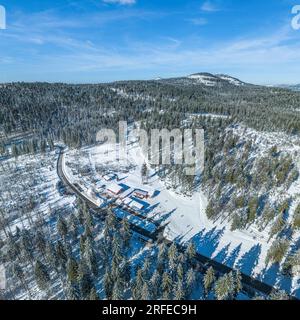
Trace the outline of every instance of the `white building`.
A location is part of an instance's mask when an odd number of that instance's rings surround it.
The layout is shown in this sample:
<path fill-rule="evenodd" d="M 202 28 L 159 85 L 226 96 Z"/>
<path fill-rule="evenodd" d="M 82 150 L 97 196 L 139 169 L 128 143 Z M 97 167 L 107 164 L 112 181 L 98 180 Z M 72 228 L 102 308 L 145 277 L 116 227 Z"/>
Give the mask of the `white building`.
<path fill-rule="evenodd" d="M 110 184 L 107 188 L 107 190 L 115 195 L 118 195 L 123 192 L 124 188 L 117 184 Z"/>
<path fill-rule="evenodd" d="M 132 209 L 135 210 L 139 210 L 137 211 L 143 210 L 144 206 L 144 205 L 134 200 L 132 200 L 129 204 L 128 206 Z"/>

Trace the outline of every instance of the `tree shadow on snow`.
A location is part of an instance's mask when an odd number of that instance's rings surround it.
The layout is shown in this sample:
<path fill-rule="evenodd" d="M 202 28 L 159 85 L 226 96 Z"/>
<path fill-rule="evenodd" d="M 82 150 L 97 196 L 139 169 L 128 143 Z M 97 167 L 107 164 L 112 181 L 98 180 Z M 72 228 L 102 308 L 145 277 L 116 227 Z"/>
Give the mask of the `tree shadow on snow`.
<path fill-rule="evenodd" d="M 158 219 L 156 220 L 158 224 L 163 225 L 170 217 L 177 209 L 178 208 L 174 209 L 171 211 L 163 215 Z M 157 215 L 153 216 L 156 218 Z M 166 223 L 166 226 L 168 223 L 170 222 Z"/>
<path fill-rule="evenodd" d="M 207 230 L 205 229 L 202 230 L 191 239 L 195 246 L 198 252 L 199 252 L 209 257 L 214 253 L 218 246 L 220 239 L 224 233 L 225 229 L 225 227 L 222 229 L 217 230 L 216 226 L 214 228 L 209 231 L 210 232 L 204 232 Z"/>
<path fill-rule="evenodd" d="M 236 260 L 238 257 L 239 256 L 242 245 L 243 244 L 239 244 L 236 248 L 232 250 L 230 254 L 223 263 L 230 267 L 232 267 L 230 268 L 234 267 Z"/>
<path fill-rule="evenodd" d="M 270 266 L 265 268 L 262 272 L 260 277 L 262 281 L 272 286 L 274 286 L 280 273 L 280 268 L 279 264 L 273 264 Z"/>
<path fill-rule="evenodd" d="M 228 254 L 231 243 L 228 244 L 220 250 L 218 254 L 214 257 L 214 260 L 219 261 L 217 262 L 223 263 L 223 262 L 226 258 Z"/>
<path fill-rule="evenodd" d="M 244 254 L 238 262 L 237 264 L 237 268 L 246 274 L 251 275 L 255 267 L 257 266 L 261 252 L 261 245 L 260 244 L 253 246 L 248 252 Z"/>

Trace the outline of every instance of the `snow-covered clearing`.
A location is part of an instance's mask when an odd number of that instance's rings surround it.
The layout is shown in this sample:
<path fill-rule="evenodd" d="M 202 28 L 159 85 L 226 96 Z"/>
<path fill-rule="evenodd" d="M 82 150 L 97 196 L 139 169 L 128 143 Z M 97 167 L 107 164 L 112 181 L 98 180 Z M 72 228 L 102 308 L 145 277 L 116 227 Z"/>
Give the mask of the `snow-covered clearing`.
<path fill-rule="evenodd" d="M 242 86 L 245 84 L 239 80 L 226 75 L 218 75 L 219 78 L 223 80 L 227 81 L 232 84 L 236 86 Z"/>
<path fill-rule="evenodd" d="M 203 84 L 207 86 L 215 86 L 216 84 L 216 79 L 212 77 L 204 75 L 200 75 L 194 74 L 196 75 L 190 75 L 188 78 L 192 80 L 194 80 L 198 83 Z"/>

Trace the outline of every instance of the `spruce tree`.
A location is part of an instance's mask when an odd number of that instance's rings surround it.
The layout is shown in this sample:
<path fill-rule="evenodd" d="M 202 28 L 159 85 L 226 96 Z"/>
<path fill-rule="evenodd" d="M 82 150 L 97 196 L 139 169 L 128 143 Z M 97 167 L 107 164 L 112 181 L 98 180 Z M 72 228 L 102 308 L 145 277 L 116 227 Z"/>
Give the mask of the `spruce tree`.
<path fill-rule="evenodd" d="M 172 279 L 169 274 L 168 272 L 164 272 L 163 276 L 162 277 L 162 281 L 161 286 L 163 294 L 163 296 L 165 300 L 169 300 L 171 296 L 172 288 Z"/>
<path fill-rule="evenodd" d="M 84 271 L 80 270 L 79 277 L 79 284 L 81 296 L 85 299 L 87 299 L 89 296 L 90 292 L 93 287 L 93 283 L 92 278 L 90 274 L 87 270 Z"/>
<path fill-rule="evenodd" d="M 193 265 L 195 257 L 196 257 L 196 249 L 194 243 L 190 243 L 188 246 L 187 251 L 188 262 Z"/>
<path fill-rule="evenodd" d="M 125 248 L 128 248 L 130 243 L 131 235 L 130 225 L 127 219 L 125 217 L 122 221 L 122 236 Z"/>
<path fill-rule="evenodd" d="M 177 267 L 177 279 L 181 281 L 185 280 L 184 279 L 184 270 L 182 264 L 183 263 L 179 263 Z"/>
<path fill-rule="evenodd" d="M 168 252 L 169 266 L 170 272 L 171 270 L 172 274 L 177 267 L 177 261 L 176 261 L 178 254 L 177 247 L 175 243 L 173 241 L 173 243 L 169 248 Z"/>
<path fill-rule="evenodd" d="M 107 269 L 104 276 L 104 288 L 105 294 L 107 299 L 110 300 L 112 299 L 113 291 L 114 283 L 113 285 L 113 280 L 111 276 L 111 271 L 108 269 Z"/>
<path fill-rule="evenodd" d="M 130 286 L 131 274 L 131 267 L 130 263 L 126 257 L 123 261 L 121 267 L 120 275 L 125 287 L 128 288 Z"/>
<path fill-rule="evenodd" d="M 77 285 L 73 284 L 69 282 L 68 282 L 66 290 L 66 299 L 69 300 L 80 300 L 80 292 Z"/>
<path fill-rule="evenodd" d="M 144 285 L 145 280 L 144 280 L 143 276 L 143 272 L 141 268 L 139 266 L 136 273 L 136 277 L 133 285 L 132 292 L 134 300 L 140 300 L 141 298 L 141 291 Z"/>
<path fill-rule="evenodd" d="M 157 270 L 156 270 L 152 276 L 150 282 L 150 286 L 151 296 L 154 300 L 158 300 L 159 296 L 160 298 L 160 293 L 161 277 Z"/>
<path fill-rule="evenodd" d="M 189 296 L 191 295 L 195 285 L 196 279 L 195 273 L 193 269 L 191 268 L 190 268 L 186 276 L 186 280 L 187 294 Z"/>
<path fill-rule="evenodd" d="M 60 216 L 57 222 L 57 230 L 58 232 L 61 237 L 61 238 L 65 239 L 68 233 L 68 228 L 67 224 L 65 220 L 62 216 Z"/>
<path fill-rule="evenodd" d="M 57 259 L 58 257 L 59 264 L 62 270 L 65 271 L 67 259 L 67 256 L 66 251 L 62 242 L 60 241 L 58 241 L 56 247 Z"/>
<path fill-rule="evenodd" d="M 183 282 L 182 280 L 178 280 L 176 287 L 175 285 L 174 294 L 174 300 L 185 300 L 186 296 L 185 290 L 184 287 Z"/>
<path fill-rule="evenodd" d="M 89 296 L 89 300 L 92 301 L 100 300 L 99 296 L 98 295 L 95 287 L 93 287 L 90 292 Z"/>
<path fill-rule="evenodd" d="M 50 277 L 45 265 L 43 264 L 38 260 L 36 263 L 35 268 L 35 276 L 37 284 L 40 289 L 44 291 L 48 289 L 50 284 Z"/>
<path fill-rule="evenodd" d="M 44 234 L 40 231 L 39 230 L 36 234 L 35 240 L 36 246 L 40 253 L 44 256 L 45 254 L 46 246 L 47 242 L 46 242 Z"/>
<path fill-rule="evenodd" d="M 149 282 L 145 281 L 141 292 L 141 300 L 151 300 L 149 286 L 148 287 L 148 283 Z"/>
<path fill-rule="evenodd" d="M 68 261 L 67 264 L 67 274 L 69 282 L 74 285 L 75 284 L 78 282 L 78 265 L 76 261 L 76 260 L 71 257 Z"/>
<path fill-rule="evenodd" d="M 112 300 L 123 300 L 124 298 L 124 291 L 120 281 L 120 279 L 116 279 L 115 283 L 114 283 L 112 295 Z"/>
<path fill-rule="evenodd" d="M 24 288 L 29 294 L 30 297 L 31 295 L 31 293 L 29 287 L 26 282 L 25 275 L 22 268 L 21 267 L 18 263 L 14 263 L 12 269 L 14 276 L 18 278 Z"/>
<path fill-rule="evenodd" d="M 212 288 L 213 285 L 216 279 L 215 274 L 215 272 L 213 268 L 214 267 L 210 267 L 205 274 L 203 281 L 203 283 L 206 295 L 208 295 L 208 294 Z"/>
<path fill-rule="evenodd" d="M 236 294 L 237 294 L 242 291 L 243 287 L 242 280 L 242 276 L 240 270 L 237 270 L 235 274 L 235 284 Z"/>

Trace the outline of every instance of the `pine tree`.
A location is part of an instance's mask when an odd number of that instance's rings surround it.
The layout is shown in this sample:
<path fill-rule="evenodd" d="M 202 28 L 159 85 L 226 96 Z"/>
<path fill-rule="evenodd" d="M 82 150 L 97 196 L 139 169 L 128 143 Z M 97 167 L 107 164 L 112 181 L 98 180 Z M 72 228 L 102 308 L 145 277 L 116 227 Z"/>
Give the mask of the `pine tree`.
<path fill-rule="evenodd" d="M 84 236 L 86 238 L 91 238 L 89 239 L 93 240 L 93 235 L 91 227 L 89 225 L 85 225 Z"/>
<path fill-rule="evenodd" d="M 122 221 L 122 236 L 125 248 L 129 248 L 128 247 L 130 243 L 131 235 L 130 225 L 127 219 L 125 217 Z"/>
<path fill-rule="evenodd" d="M 59 265 L 59 263 L 57 253 L 53 244 L 49 243 L 46 246 L 46 260 L 53 269 L 55 269 L 55 271 L 58 271 Z"/>
<path fill-rule="evenodd" d="M 33 258 L 33 254 L 32 241 L 30 233 L 25 229 L 22 232 L 21 238 L 20 241 L 20 246 L 23 253 L 23 257 L 29 261 L 32 265 Z"/>
<path fill-rule="evenodd" d="M 150 279 L 150 272 L 151 264 L 150 259 L 148 256 L 144 261 L 142 270 L 143 274 L 143 278 L 145 281 L 149 281 Z"/>
<path fill-rule="evenodd" d="M 67 264 L 67 274 L 69 282 L 74 285 L 75 284 L 78 282 L 78 265 L 76 261 L 76 260 L 71 257 L 68 261 Z"/>
<path fill-rule="evenodd" d="M 59 264 L 63 271 L 65 271 L 67 259 L 67 255 L 64 246 L 61 241 L 58 241 L 56 247 L 57 259 L 58 257 Z"/>
<path fill-rule="evenodd" d="M 178 280 L 177 284 L 174 290 L 174 300 L 185 300 L 186 294 L 184 288 L 183 282 L 182 280 Z"/>
<path fill-rule="evenodd" d="M 119 262 L 118 264 L 113 258 L 111 265 L 111 272 L 113 279 L 116 279 L 121 278 L 121 270 Z"/>
<path fill-rule="evenodd" d="M 67 257 L 69 257 L 73 255 L 73 248 L 70 242 L 69 241 L 65 241 L 67 242 L 64 242 L 64 247 L 66 254 Z"/>
<path fill-rule="evenodd" d="M 67 224 L 65 220 L 62 216 L 60 216 L 57 222 L 57 230 L 58 232 L 61 237 L 61 238 L 65 239 L 68 233 L 68 228 Z"/>
<path fill-rule="evenodd" d="M 85 222 L 85 226 L 89 227 L 91 230 L 94 226 L 94 222 L 91 212 L 88 210 L 87 209 L 84 213 Z"/>
<path fill-rule="evenodd" d="M 188 246 L 187 251 L 188 262 L 193 265 L 194 260 L 196 256 L 196 249 L 194 243 L 190 243 Z"/>
<path fill-rule="evenodd" d="M 163 300 L 167 300 L 165 301 L 170 300 L 172 299 L 172 290 L 168 291 L 168 290 L 164 291 L 163 290 L 162 299 Z"/>
<path fill-rule="evenodd" d="M 35 276 L 37 284 L 40 289 L 45 291 L 46 290 L 49 288 L 50 281 L 50 277 L 45 265 L 44 265 L 39 261 L 37 261 L 35 267 Z"/>
<path fill-rule="evenodd" d="M 235 286 L 234 279 L 231 271 L 230 273 L 225 275 L 217 280 L 215 284 L 215 293 L 217 300 L 224 300 L 233 299 L 233 298 L 235 291 Z"/>
<path fill-rule="evenodd" d="M 83 235 L 81 235 L 80 238 L 80 254 L 81 258 L 84 258 L 85 246 L 86 237 Z"/>
<path fill-rule="evenodd" d="M 45 255 L 46 246 L 46 242 L 44 234 L 40 231 L 39 231 L 36 233 L 35 242 L 38 249 L 42 255 Z"/>
<path fill-rule="evenodd" d="M 134 283 L 132 291 L 134 301 L 135 300 L 140 300 L 141 298 L 141 291 L 143 287 L 145 281 L 144 281 L 142 268 L 138 267 L 135 280 Z"/>
<path fill-rule="evenodd" d="M 17 257 L 20 258 L 21 253 L 21 249 L 19 243 L 15 241 L 11 235 L 9 235 L 8 238 L 8 256 L 11 261 L 15 261 L 13 260 Z"/>
<path fill-rule="evenodd" d="M 176 261 L 178 254 L 177 247 L 175 243 L 173 241 L 173 243 L 169 248 L 168 252 L 169 266 L 170 271 L 173 272 L 177 266 L 177 262 Z"/>
<path fill-rule="evenodd" d="M 184 279 L 184 270 L 182 264 L 183 263 L 179 263 L 177 269 L 177 276 L 178 280 L 183 281 Z"/>
<path fill-rule="evenodd" d="M 167 252 L 167 247 L 164 241 L 159 247 L 159 249 L 157 261 L 157 270 L 162 273 L 164 271 L 166 263 L 168 251 Z"/>
<path fill-rule="evenodd" d="M 270 294 L 269 299 L 272 300 L 278 300 L 276 301 L 281 300 L 286 301 L 290 300 L 290 298 L 287 293 L 283 290 L 275 291 L 275 290 Z"/>
<path fill-rule="evenodd" d="M 79 284 L 81 296 L 85 299 L 87 299 L 89 296 L 90 292 L 93 287 L 93 282 L 90 274 L 86 269 L 84 270 L 83 271 L 81 267 L 79 274 Z"/>
<path fill-rule="evenodd" d="M 145 281 L 141 292 L 141 300 L 151 300 L 150 295 L 150 293 L 148 283 L 149 282 Z"/>
<path fill-rule="evenodd" d="M 141 170 L 142 181 L 144 184 L 148 183 L 148 171 L 146 163 L 144 163 Z"/>
<path fill-rule="evenodd" d="M 100 299 L 98 295 L 95 287 L 93 287 L 90 292 L 89 299 L 91 301 L 93 301 L 100 300 Z"/>
<path fill-rule="evenodd" d="M 189 296 L 191 295 L 195 285 L 196 279 L 194 270 L 191 268 L 190 268 L 187 274 L 186 279 L 187 295 Z"/>
<path fill-rule="evenodd" d="M 29 294 L 30 297 L 31 295 L 31 293 L 29 287 L 26 282 L 25 275 L 21 267 L 18 263 L 14 263 L 12 269 L 14 276 L 18 278 L 24 288 Z"/>
<path fill-rule="evenodd" d="M 119 279 L 118 278 L 115 282 L 113 287 L 112 300 L 123 300 L 124 296 L 124 292 L 123 288 Z"/>
<path fill-rule="evenodd" d="M 94 276 L 98 276 L 98 268 L 97 259 L 93 246 L 91 239 L 87 238 L 84 245 L 84 258 L 87 265 Z"/>
<path fill-rule="evenodd" d="M 80 300 L 80 293 L 77 285 L 73 284 L 69 282 L 68 282 L 66 290 L 66 299 L 69 300 Z"/>
<path fill-rule="evenodd" d="M 171 295 L 172 289 L 172 280 L 168 272 L 164 272 L 163 276 L 162 277 L 162 285 L 161 283 L 162 288 L 163 296 L 165 300 L 169 300 Z"/>
<path fill-rule="evenodd" d="M 108 269 L 107 269 L 104 276 L 104 289 L 106 297 L 109 300 L 113 299 L 112 298 L 114 284 L 113 283 L 113 279 L 111 277 L 111 271 Z"/>
<path fill-rule="evenodd" d="M 113 261 L 117 264 L 115 265 L 120 265 L 122 261 L 122 252 L 121 241 L 118 235 L 116 234 L 114 237 L 112 244 Z"/>
<path fill-rule="evenodd" d="M 151 276 L 150 285 L 151 297 L 155 300 L 159 299 L 160 293 L 161 278 L 160 273 L 159 275 L 158 271 L 155 271 L 152 277 Z"/>
<path fill-rule="evenodd" d="M 213 267 L 210 267 L 205 274 L 203 281 L 203 283 L 206 295 L 208 295 L 209 291 L 211 290 L 214 283 L 216 279 L 215 275 L 215 271 L 214 271 Z"/>
<path fill-rule="evenodd" d="M 77 240 L 78 232 L 78 226 L 79 222 L 77 218 L 73 212 L 70 217 L 69 223 L 70 227 L 69 226 L 70 232 L 70 233 L 74 241 Z"/>
<path fill-rule="evenodd" d="M 235 274 L 235 284 L 236 294 L 237 294 L 242 291 L 243 287 L 242 280 L 242 276 L 240 270 L 237 270 Z"/>

